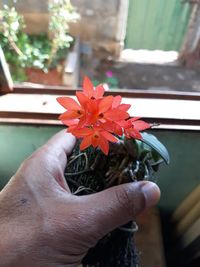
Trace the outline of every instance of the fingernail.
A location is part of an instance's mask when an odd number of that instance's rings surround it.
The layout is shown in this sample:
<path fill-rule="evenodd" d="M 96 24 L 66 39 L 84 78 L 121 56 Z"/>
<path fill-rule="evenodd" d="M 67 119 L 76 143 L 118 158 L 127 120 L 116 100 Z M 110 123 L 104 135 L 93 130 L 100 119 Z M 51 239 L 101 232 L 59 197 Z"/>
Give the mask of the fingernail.
<path fill-rule="evenodd" d="M 160 196 L 160 191 L 158 187 L 155 183 L 151 182 L 147 182 L 142 186 L 142 190 L 144 194 L 146 202 L 146 208 L 154 206 L 159 200 Z"/>

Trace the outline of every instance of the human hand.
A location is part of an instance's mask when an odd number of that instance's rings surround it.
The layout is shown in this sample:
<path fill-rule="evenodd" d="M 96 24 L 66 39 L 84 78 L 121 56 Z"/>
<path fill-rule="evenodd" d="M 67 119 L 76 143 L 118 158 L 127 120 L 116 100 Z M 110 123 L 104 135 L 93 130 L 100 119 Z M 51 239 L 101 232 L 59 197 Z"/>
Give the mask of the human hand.
<path fill-rule="evenodd" d="M 7 185 L 0 193 L 0 252 L 1 250 L 0 263 L 1 267 L 47 267 L 77 266 L 90 248 L 94 246 L 98 240 L 117 227 L 131 220 L 145 209 L 156 204 L 159 198 L 160 194 L 158 187 L 153 183 L 149 182 L 141 182 L 126 184 L 110 188 L 104 191 L 98 193 L 85 196 L 76 196 L 71 194 L 63 174 L 67 161 L 67 157 L 71 152 L 75 143 L 75 137 L 62 131 L 49 140 L 44 146 L 39 149 L 23 162 L 17 172 L 11 179 Z"/>

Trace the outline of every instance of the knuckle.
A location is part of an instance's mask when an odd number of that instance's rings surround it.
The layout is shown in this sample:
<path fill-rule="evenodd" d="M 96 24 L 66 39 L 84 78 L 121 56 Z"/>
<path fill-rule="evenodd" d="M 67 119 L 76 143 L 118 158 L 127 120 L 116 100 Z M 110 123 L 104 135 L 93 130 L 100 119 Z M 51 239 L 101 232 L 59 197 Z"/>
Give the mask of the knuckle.
<path fill-rule="evenodd" d="M 127 189 L 123 187 L 116 190 L 116 197 L 121 209 L 122 209 L 127 212 L 128 216 L 131 217 L 133 216 L 133 202 L 131 197 Z"/>
<path fill-rule="evenodd" d="M 134 186 L 134 190 L 130 190 L 130 188 L 126 187 L 118 188 L 120 189 L 116 191 L 116 196 L 117 200 L 121 207 L 127 214 L 130 218 L 133 218 L 141 212 L 145 207 L 145 197 L 141 190 L 133 185 Z"/>

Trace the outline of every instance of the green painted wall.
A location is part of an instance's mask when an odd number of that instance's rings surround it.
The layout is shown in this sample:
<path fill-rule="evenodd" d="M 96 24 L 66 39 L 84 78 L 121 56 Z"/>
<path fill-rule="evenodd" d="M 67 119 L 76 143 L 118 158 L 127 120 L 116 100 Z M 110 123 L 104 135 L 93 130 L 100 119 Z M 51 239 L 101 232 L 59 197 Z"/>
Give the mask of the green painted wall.
<path fill-rule="evenodd" d="M 171 161 L 169 166 L 162 166 L 159 174 L 159 178 L 158 183 L 161 189 L 162 196 L 159 204 L 161 208 L 168 212 L 173 211 L 177 206 L 196 186 L 200 184 L 200 166 L 199 162 L 200 156 L 200 132 L 188 131 L 155 131 L 154 133 L 165 145 L 167 147 L 170 154 Z"/>
<path fill-rule="evenodd" d="M 143 49 L 156 50 L 154 49 L 165 50 L 167 51 L 172 50 L 179 51 L 181 47 L 185 33 L 187 29 L 188 24 L 192 8 L 188 3 L 182 3 L 185 1 L 177 0 L 129 0 L 129 12 L 127 28 L 126 42 L 125 44 L 126 48 L 139 49 Z"/>
<path fill-rule="evenodd" d="M 31 126 L 20 126 L 0 125 L 0 188 L 5 185 L 8 180 L 15 172 L 19 166 L 21 162 L 40 146 L 44 144 L 50 137 L 61 129 L 61 127 L 49 127 L 41 126 L 43 127 Z"/>
<path fill-rule="evenodd" d="M 168 166 L 163 165 L 159 173 L 158 183 L 161 189 L 162 195 L 160 203 L 159 202 L 160 207 L 163 211 L 170 212 L 180 203 L 180 201 L 200 183 L 200 166 L 199 162 L 200 154 L 200 132 L 184 131 L 168 131 L 154 130 L 153 133 L 165 144 L 169 151 L 171 158 L 171 164 Z M 23 160 L 28 156 L 37 148 L 43 144 L 55 133 L 59 131 L 62 127 L 50 126 L 49 127 L 43 126 L 38 127 L 36 126 L 30 126 L 0 125 L 0 186 L 3 187 L 9 179 L 15 172 Z"/>

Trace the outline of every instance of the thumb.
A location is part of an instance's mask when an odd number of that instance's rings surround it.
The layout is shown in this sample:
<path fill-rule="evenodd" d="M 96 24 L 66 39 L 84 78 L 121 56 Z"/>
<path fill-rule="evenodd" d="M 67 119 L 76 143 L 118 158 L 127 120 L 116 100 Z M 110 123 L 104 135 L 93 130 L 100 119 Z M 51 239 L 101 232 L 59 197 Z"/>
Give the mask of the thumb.
<path fill-rule="evenodd" d="M 140 213 L 144 210 L 156 204 L 160 197 L 160 191 L 158 187 L 155 183 L 149 182 L 134 182 L 110 188 L 104 191 L 91 195 L 85 196 L 83 201 L 84 205 L 84 215 L 88 214 L 90 230 L 94 234 L 98 234 L 99 239 L 114 229 L 126 223 L 131 220 Z"/>

